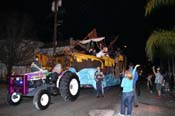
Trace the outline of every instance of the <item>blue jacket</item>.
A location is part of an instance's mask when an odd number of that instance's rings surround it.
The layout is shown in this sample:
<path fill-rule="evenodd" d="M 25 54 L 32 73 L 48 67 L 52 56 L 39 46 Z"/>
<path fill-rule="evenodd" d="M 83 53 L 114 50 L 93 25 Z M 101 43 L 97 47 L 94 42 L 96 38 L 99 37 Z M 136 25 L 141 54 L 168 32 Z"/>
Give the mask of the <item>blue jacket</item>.
<path fill-rule="evenodd" d="M 137 70 L 136 71 L 137 68 L 132 69 L 134 68 L 132 68 L 128 69 L 132 72 L 133 80 L 133 85 L 135 86 L 138 79 L 139 78 Z"/>

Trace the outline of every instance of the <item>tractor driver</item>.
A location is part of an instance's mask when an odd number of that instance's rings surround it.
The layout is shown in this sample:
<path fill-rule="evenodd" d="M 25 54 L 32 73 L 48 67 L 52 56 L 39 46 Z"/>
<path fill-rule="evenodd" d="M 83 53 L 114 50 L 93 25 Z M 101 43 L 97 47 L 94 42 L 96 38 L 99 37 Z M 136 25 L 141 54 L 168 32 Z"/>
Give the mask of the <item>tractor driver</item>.
<path fill-rule="evenodd" d="M 40 71 L 42 70 L 41 65 L 39 62 L 39 60 L 38 56 L 36 56 L 34 61 L 32 62 L 31 67 L 31 72 Z"/>

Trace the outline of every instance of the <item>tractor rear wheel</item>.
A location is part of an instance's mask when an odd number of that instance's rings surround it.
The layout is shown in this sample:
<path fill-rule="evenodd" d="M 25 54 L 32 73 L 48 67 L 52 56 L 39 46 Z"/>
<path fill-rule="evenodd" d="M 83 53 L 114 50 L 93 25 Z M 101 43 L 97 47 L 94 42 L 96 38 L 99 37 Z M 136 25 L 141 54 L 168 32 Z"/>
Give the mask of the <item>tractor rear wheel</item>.
<path fill-rule="evenodd" d="M 67 101 L 72 101 L 76 100 L 79 95 L 80 87 L 80 83 L 77 75 L 76 74 L 69 71 L 68 71 L 64 73 L 60 80 L 59 89 L 60 89 L 60 93 L 64 100 Z"/>

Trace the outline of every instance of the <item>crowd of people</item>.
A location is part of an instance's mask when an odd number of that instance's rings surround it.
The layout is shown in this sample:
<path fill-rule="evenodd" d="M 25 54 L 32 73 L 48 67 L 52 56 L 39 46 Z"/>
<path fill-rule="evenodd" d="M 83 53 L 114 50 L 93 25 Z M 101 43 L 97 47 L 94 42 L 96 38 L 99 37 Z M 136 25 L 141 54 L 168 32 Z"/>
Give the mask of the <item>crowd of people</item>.
<path fill-rule="evenodd" d="M 173 84 L 174 80 L 173 75 L 169 75 L 167 71 L 162 71 L 160 68 L 160 67 L 155 68 L 155 66 L 152 67 L 152 72 L 150 72 L 147 76 L 147 88 L 151 94 L 152 94 L 155 89 L 157 93 L 157 98 L 161 98 L 161 96 L 168 95 L 169 92 L 173 89 L 174 83 Z"/>
<path fill-rule="evenodd" d="M 123 71 L 121 74 L 121 84 L 120 84 L 122 92 L 121 99 L 121 107 L 120 112 L 115 114 L 115 116 L 132 116 L 132 108 L 133 106 L 137 107 L 139 106 L 138 102 L 137 97 L 140 93 L 140 88 L 138 82 L 138 81 L 141 76 L 139 76 L 137 69 L 140 65 L 135 65 L 135 68 L 132 63 L 130 63 L 127 70 Z M 173 81 L 173 76 L 169 77 L 167 72 L 165 70 L 164 74 L 163 71 L 161 71 L 160 67 L 155 68 L 155 66 L 153 66 L 151 72 L 147 74 L 146 78 L 145 76 L 147 88 L 151 95 L 154 91 L 157 95 L 156 94 L 155 98 L 160 98 L 163 96 L 167 96 L 171 89 L 173 89 L 173 85 L 174 79 Z M 126 110 L 127 108 L 127 112 Z"/>

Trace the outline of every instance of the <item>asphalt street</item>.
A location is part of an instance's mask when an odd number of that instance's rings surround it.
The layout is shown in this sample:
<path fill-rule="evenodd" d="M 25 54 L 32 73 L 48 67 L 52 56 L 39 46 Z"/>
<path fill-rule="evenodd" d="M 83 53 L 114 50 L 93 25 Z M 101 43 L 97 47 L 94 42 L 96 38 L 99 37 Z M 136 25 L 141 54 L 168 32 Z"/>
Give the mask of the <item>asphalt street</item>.
<path fill-rule="evenodd" d="M 7 84 L 1 84 L 0 87 L 0 116 L 109 116 L 113 114 L 114 113 L 118 113 L 120 109 L 120 88 L 117 86 L 106 89 L 105 96 L 106 97 L 100 98 L 96 98 L 96 93 L 94 89 L 81 89 L 80 94 L 80 95 L 76 101 L 72 102 L 65 102 L 62 98 L 61 96 L 53 96 L 51 102 L 51 104 L 48 109 L 40 111 L 36 110 L 32 104 L 32 99 L 34 98 L 24 98 L 21 104 L 14 106 L 9 105 L 6 101 L 7 88 Z M 174 112 L 175 105 L 175 101 L 174 97 L 165 96 L 161 98 L 155 98 L 156 94 L 149 94 L 149 93 L 146 89 L 142 89 L 141 96 L 138 97 L 139 101 L 139 107 L 135 108 L 134 106 L 133 111 L 133 116 L 175 116 L 175 110 Z M 113 113 L 107 113 L 105 112 L 110 112 L 109 111 Z"/>

